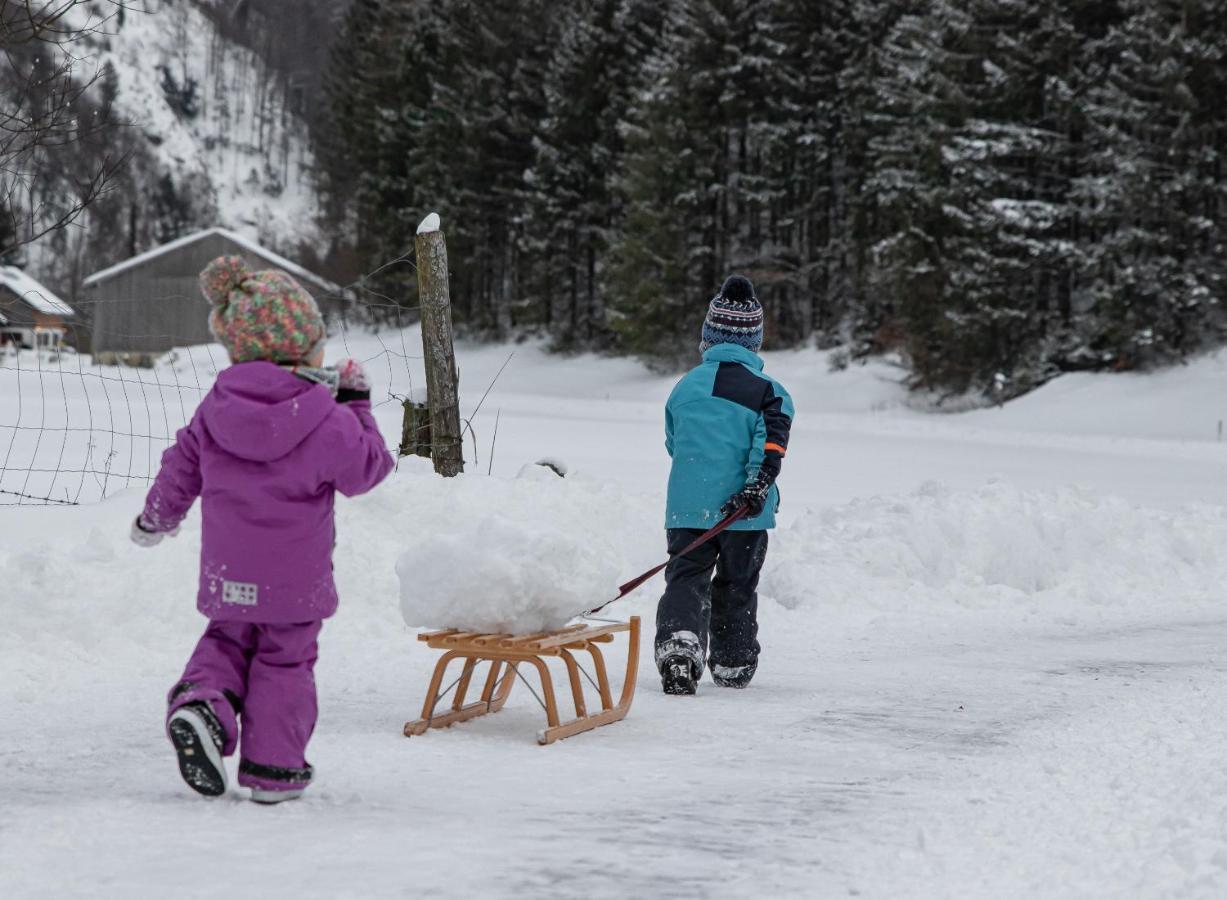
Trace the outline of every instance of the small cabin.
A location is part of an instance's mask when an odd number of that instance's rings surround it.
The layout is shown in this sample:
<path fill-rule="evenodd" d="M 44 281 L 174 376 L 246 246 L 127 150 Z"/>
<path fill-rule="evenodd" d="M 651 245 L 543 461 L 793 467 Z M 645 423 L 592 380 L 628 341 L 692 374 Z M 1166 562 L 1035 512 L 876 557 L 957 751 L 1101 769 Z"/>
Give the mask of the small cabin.
<path fill-rule="evenodd" d="M 199 272 L 214 258 L 224 255 L 241 255 L 253 269 L 281 269 L 299 281 L 315 298 L 325 316 L 343 313 L 349 296 L 338 285 L 232 231 L 218 227 L 192 233 L 88 276 L 83 283 L 83 297 L 93 306 L 92 345 L 95 362 L 151 365 L 156 357 L 174 348 L 213 342 L 207 323 L 209 310 L 198 283 Z"/>
<path fill-rule="evenodd" d="M 0 348 L 45 349 L 55 350 L 61 347 L 75 323 L 76 314 L 68 304 L 35 279 L 22 270 L 11 266 L 0 266 Z"/>

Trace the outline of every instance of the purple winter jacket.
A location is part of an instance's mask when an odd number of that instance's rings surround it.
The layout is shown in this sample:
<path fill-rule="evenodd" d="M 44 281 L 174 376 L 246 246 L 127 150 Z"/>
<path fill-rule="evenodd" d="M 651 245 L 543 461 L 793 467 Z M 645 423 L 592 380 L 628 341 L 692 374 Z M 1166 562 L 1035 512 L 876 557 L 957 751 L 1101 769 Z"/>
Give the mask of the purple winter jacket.
<path fill-rule="evenodd" d="M 332 616 L 338 601 L 330 562 L 335 541 L 334 490 L 351 497 L 371 489 L 387 476 L 394 464 L 371 414 L 368 400 L 338 403 L 324 385 L 311 383 L 270 362 L 238 363 L 222 371 L 190 422 L 163 455 L 161 469 L 147 498 L 142 520 L 149 529 L 164 533 L 178 526 L 197 496 L 201 496 L 203 528 L 198 610 L 212 620 L 260 623 L 306 622 Z"/>

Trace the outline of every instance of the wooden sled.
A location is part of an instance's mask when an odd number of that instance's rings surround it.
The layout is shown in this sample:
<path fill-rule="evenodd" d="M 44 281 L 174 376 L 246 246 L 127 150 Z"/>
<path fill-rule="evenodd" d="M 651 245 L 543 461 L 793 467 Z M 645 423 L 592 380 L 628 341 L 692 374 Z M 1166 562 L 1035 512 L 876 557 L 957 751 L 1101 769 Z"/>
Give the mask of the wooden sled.
<path fill-rule="evenodd" d="M 543 745 L 621 720 L 628 714 L 634 695 L 639 653 L 640 617 L 631 617 L 630 622 L 599 626 L 575 625 L 559 630 L 519 636 L 465 632 L 454 629 L 420 634 L 418 640 L 444 653 L 435 668 L 428 690 L 421 718 L 405 724 L 404 733 L 407 738 L 503 709 L 516 678 L 525 678 L 520 665 L 535 667 L 539 675 L 548 727 L 536 735 L 539 743 Z M 629 640 L 626 675 L 619 702 L 614 705 L 601 645 L 613 642 L 615 634 L 627 631 Z M 575 719 L 561 722 L 552 676 L 544 657 L 560 658 L 567 669 L 575 711 Z M 574 655 L 586 651 L 592 658 L 601 706 L 600 712 L 588 713 L 581 673 L 587 675 Z M 449 664 L 458 658 L 464 661 L 450 709 L 442 712 L 435 711 L 449 688 L 440 690 Z M 478 663 L 490 663 L 479 701 L 465 703 Z"/>

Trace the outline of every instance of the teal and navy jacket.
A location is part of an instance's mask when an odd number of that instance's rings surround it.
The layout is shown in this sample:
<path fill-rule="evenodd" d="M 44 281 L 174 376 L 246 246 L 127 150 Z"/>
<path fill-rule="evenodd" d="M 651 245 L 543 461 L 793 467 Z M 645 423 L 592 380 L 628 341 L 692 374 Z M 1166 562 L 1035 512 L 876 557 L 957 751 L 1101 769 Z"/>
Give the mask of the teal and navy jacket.
<path fill-rule="evenodd" d="M 703 354 L 703 363 L 684 376 L 673 390 L 666 405 L 666 448 L 672 458 L 666 513 L 666 528 L 709 529 L 720 520 L 719 511 L 728 499 L 762 471 L 773 484 L 763 513 L 755 519 L 738 521 L 733 530 L 757 530 L 774 528 L 780 493 L 774 483 L 787 450 L 794 409 L 790 395 L 777 381 L 763 374 L 764 361 L 753 352 L 741 346 L 726 343 L 713 346 Z"/>

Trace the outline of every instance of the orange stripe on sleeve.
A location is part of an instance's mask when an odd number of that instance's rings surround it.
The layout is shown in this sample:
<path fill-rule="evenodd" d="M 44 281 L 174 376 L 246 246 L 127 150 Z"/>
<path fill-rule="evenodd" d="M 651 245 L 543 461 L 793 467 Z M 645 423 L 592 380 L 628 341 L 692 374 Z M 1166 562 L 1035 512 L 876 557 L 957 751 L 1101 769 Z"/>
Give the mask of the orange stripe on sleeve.
<path fill-rule="evenodd" d="M 785 447 L 773 442 L 769 442 L 765 444 L 765 451 L 774 451 L 778 453 L 782 456 L 786 455 L 786 449 Z"/>

